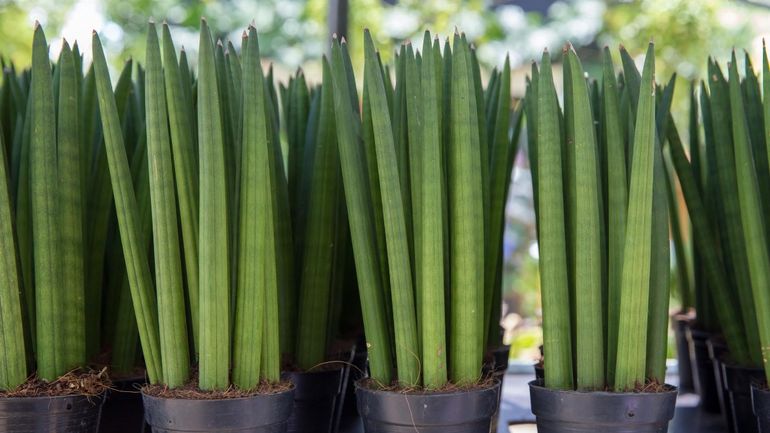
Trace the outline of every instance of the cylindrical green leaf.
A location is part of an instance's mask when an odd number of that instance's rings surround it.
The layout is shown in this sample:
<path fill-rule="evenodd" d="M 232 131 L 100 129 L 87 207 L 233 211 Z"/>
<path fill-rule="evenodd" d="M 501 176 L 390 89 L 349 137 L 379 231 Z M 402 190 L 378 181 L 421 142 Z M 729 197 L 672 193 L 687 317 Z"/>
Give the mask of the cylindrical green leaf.
<path fill-rule="evenodd" d="M 169 135 L 166 97 L 161 59 L 160 47 L 154 23 L 148 25 L 145 85 L 146 93 L 145 98 L 148 168 L 150 183 L 150 194 L 152 209 L 155 269 L 161 354 L 164 380 L 166 385 L 173 388 L 183 385 L 188 379 L 190 362 L 188 346 L 185 299 L 183 289 L 179 238 L 179 229 L 177 225 L 176 198 L 174 179 L 174 172 Z"/>
<path fill-rule="evenodd" d="M 204 390 L 225 389 L 229 384 L 230 350 L 230 264 L 228 204 L 230 199 L 227 170 L 232 169 L 226 165 L 224 134 L 222 119 L 221 100 L 217 83 L 214 49 L 206 21 L 202 19 L 199 50 L 198 111 L 200 190 L 199 268 L 200 276 L 199 349 L 200 353 L 199 376 L 199 387 Z"/>
<path fill-rule="evenodd" d="M 109 164 L 110 175 L 121 238 L 134 308 L 147 371 L 151 383 L 163 382 L 162 373 L 156 301 L 154 288 L 147 255 L 145 239 L 141 231 L 138 208 L 127 157 L 120 128 L 118 115 L 109 75 L 107 64 L 99 37 L 94 31 L 93 38 L 93 55 L 98 99 L 105 140 L 105 147 Z"/>

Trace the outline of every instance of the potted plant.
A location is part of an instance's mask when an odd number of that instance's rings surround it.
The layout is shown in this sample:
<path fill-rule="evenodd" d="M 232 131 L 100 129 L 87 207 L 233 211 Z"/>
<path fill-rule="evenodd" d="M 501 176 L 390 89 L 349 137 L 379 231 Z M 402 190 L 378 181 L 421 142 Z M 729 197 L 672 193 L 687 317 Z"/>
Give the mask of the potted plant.
<path fill-rule="evenodd" d="M 715 258 L 719 264 L 720 282 L 726 281 L 727 264 L 731 258 L 727 254 L 714 257 L 705 257 L 693 235 L 693 264 L 695 284 L 694 291 L 696 316 L 686 331 L 696 392 L 700 397 L 700 408 L 707 412 L 727 414 L 721 389 L 721 369 L 717 356 L 727 350 L 721 337 L 720 320 L 736 320 L 737 308 L 732 303 L 722 307 L 723 313 L 718 317 L 714 303 L 715 282 L 711 281 L 705 266 Z M 713 130 L 711 120 L 711 106 L 705 83 L 701 83 L 700 110 L 693 104 L 690 109 L 691 123 L 693 114 L 700 111 L 702 115 L 705 141 L 702 145 L 697 138 L 699 131 L 691 126 L 690 151 L 691 164 L 698 192 L 702 196 L 704 205 L 709 214 L 701 216 L 714 232 L 718 230 L 718 209 L 719 183 L 715 181 L 716 177 L 715 151 Z M 715 237 L 710 241 L 718 243 L 722 241 L 722 237 Z M 728 316 L 724 316 L 726 311 L 730 312 Z"/>
<path fill-rule="evenodd" d="M 530 120 L 530 133 L 535 133 L 535 180 L 544 334 L 544 380 L 530 383 L 532 408 L 540 433 L 568 431 L 665 431 L 673 413 L 676 389 L 664 384 L 668 310 L 669 238 L 665 177 L 659 135 L 665 124 L 656 122 L 656 95 L 653 47 L 650 43 L 641 77 L 633 64 L 624 58 L 624 87 L 619 90 L 609 50 L 605 49 L 601 99 L 592 106 L 587 82 L 575 51 L 567 47 L 564 54 L 564 112 L 560 110 L 553 82 L 549 52 L 544 52 L 539 71 L 532 77 L 528 97 L 533 98 L 535 118 Z M 670 98 L 664 98 L 658 115 L 665 121 Z M 631 128 L 621 121 L 620 112 L 626 112 L 634 122 Z M 598 131 L 593 118 L 600 118 Z M 627 96 L 621 104 L 621 91 Z"/>
<path fill-rule="evenodd" d="M 767 390 L 767 385 L 770 381 L 770 367 L 768 363 L 766 352 L 769 338 L 767 319 L 768 309 L 768 293 L 762 280 L 758 278 L 756 288 L 753 287 L 753 298 L 756 303 L 757 321 L 760 328 L 760 337 L 762 346 L 764 377 L 759 381 L 755 381 L 752 385 L 752 393 L 753 411 L 757 417 L 758 431 L 763 432 L 770 431 L 770 394 Z M 770 91 L 770 67 L 765 46 L 763 47 L 762 89 L 766 98 L 762 101 L 764 116 L 763 120 L 765 135 L 770 127 L 770 103 L 767 96 Z M 757 238 L 752 240 L 754 250 L 760 257 L 756 259 L 756 269 L 752 275 L 752 284 L 755 273 L 760 278 L 766 274 L 768 266 L 767 255 L 767 246 L 763 247 Z M 757 216 L 757 203 L 763 203 L 762 196 L 757 194 L 756 182 L 752 181 L 745 182 L 748 192 L 745 202 L 747 214 L 752 215 L 748 212 L 753 209 L 753 221 Z M 763 233 L 767 234 L 767 229 L 765 225 Z M 759 167 L 755 167 L 755 171 L 759 172 Z M 760 218 L 757 222 L 766 221 Z M 754 158 L 760 159 L 761 155 Z"/>
<path fill-rule="evenodd" d="M 694 238 L 702 243 L 697 246 L 708 274 L 713 303 L 726 345 L 723 349 L 715 344 L 718 340 L 710 340 L 712 355 L 726 422 L 731 431 L 740 432 L 757 431 L 757 424 L 750 412 L 750 383 L 762 379 L 764 319 L 763 312 L 766 293 L 762 267 L 767 253 L 763 250 L 764 228 L 756 213 L 764 212 L 760 198 L 763 193 L 757 180 L 766 174 L 766 154 L 756 149 L 764 148 L 762 121 L 757 119 L 762 105 L 758 80 L 748 59 L 745 79 L 740 79 L 734 54 L 727 80 L 716 62 L 710 61 L 708 87 L 702 86 L 701 101 L 707 161 L 714 161 L 708 172 L 712 181 L 700 186 L 697 182 L 697 160 L 688 163 L 680 142 L 670 131 L 671 155 L 679 177 L 693 224 Z M 734 279 L 735 294 L 726 285 Z M 704 197 L 709 197 L 712 203 L 704 204 Z M 721 244 L 721 255 L 715 247 Z"/>
<path fill-rule="evenodd" d="M 681 304 L 680 309 L 671 315 L 671 323 L 674 333 L 679 381 L 678 386 L 679 393 L 691 393 L 696 391 L 694 382 L 688 341 L 687 336 L 694 317 L 694 310 L 693 299 L 695 295 L 692 286 L 692 266 L 691 262 L 692 250 L 687 240 L 692 238 L 687 234 L 689 227 L 684 224 L 688 220 L 682 218 L 679 208 L 679 190 L 673 170 L 669 166 L 667 180 L 667 195 L 670 214 L 672 238 L 674 246 L 676 269 L 676 285 L 678 297 Z M 694 82 L 690 87 L 689 136 L 689 149 L 698 148 L 700 144 L 696 90 L 697 86 Z"/>
<path fill-rule="evenodd" d="M 5 431 L 54 431 L 57 426 L 78 426 L 79 431 L 96 433 L 104 393 L 109 385 L 105 370 L 93 371 L 88 368 L 86 349 L 84 238 L 85 211 L 83 190 L 86 180 L 80 167 L 79 102 L 80 57 L 77 49 L 64 42 L 59 59 L 52 70 L 48 54 L 48 47 L 42 27 L 35 23 L 32 65 L 29 75 L 4 74 L 4 88 L 12 90 L 16 110 L 10 113 L 14 125 L 0 124 L 0 195 L 0 258 L 3 270 L 0 280 L 1 314 L 3 341 L 0 381 L 0 423 Z M 4 143 L 6 127 L 12 134 L 12 143 Z"/>
<path fill-rule="evenodd" d="M 286 207 L 290 212 L 290 217 L 285 219 L 286 233 L 292 237 L 283 244 L 287 247 L 283 253 L 294 272 L 286 272 L 293 277 L 285 292 L 281 312 L 283 376 L 295 384 L 295 402 L 288 431 L 329 433 L 337 430 L 346 393 L 354 341 L 337 340 L 342 311 L 341 306 L 350 277 L 352 264 L 334 120 L 333 89 L 328 61 L 322 58 L 322 84 L 309 90 L 301 70 L 289 82 L 282 94 L 285 123 L 287 130 L 287 187 Z"/>
<path fill-rule="evenodd" d="M 278 190 L 277 144 L 272 138 L 271 106 L 260 62 L 256 30 L 250 28 L 244 44 L 242 91 L 241 95 L 243 138 L 237 156 L 241 164 L 237 178 L 234 165 L 226 162 L 236 156 L 230 129 L 224 129 L 222 111 L 226 104 L 221 99 L 216 54 L 205 19 L 202 23 L 197 86 L 197 150 L 194 141 L 195 123 L 189 113 L 170 101 L 168 86 L 175 86 L 184 103 L 191 104 L 189 81 L 183 78 L 189 71 L 180 71 L 179 80 L 164 80 L 163 71 L 178 66 L 173 51 L 167 50 L 163 60 L 154 24 L 149 24 L 145 89 L 147 150 L 155 271 L 153 280 L 138 206 L 107 67 L 99 36 L 93 36 L 94 69 L 101 119 L 126 268 L 150 385 L 142 389 L 147 422 L 155 429 L 167 431 L 252 429 L 256 431 L 284 431 L 291 410 L 293 386 L 280 383 L 278 343 L 278 293 L 283 282 L 276 239 L 278 212 L 273 203 Z M 194 191 L 195 175 L 197 170 L 198 209 L 192 201 L 179 209 L 183 240 L 180 247 L 176 204 L 178 196 Z M 192 380 L 192 365 L 197 353 L 197 380 Z M 187 261 L 183 267 L 182 255 L 186 258 L 195 253 L 197 264 Z M 187 129 L 188 139 L 180 138 L 177 128 Z M 234 196 L 236 178 L 240 181 L 238 202 Z M 201 161 L 196 171 L 196 157 Z"/>
<path fill-rule="evenodd" d="M 356 383 L 358 406 L 366 431 L 398 431 L 405 423 L 423 431 L 446 431 L 462 425 L 465 432 L 488 432 L 498 401 L 499 382 L 482 382 L 482 361 L 486 344 L 486 264 L 498 266 L 500 262 L 487 261 L 488 254 L 502 254 L 487 243 L 491 207 L 492 181 L 505 183 L 510 171 L 514 152 L 507 67 L 501 76 L 500 86 L 487 91 L 498 104 L 487 105 L 471 47 L 464 37 L 455 33 L 452 50 L 448 41 L 444 46 L 427 32 L 419 55 L 409 43 L 400 50 L 396 64 L 396 89 L 392 88 L 368 31 L 366 31 L 363 100 L 360 112 L 345 42 L 333 41 L 331 67 L 338 146 L 372 377 Z M 425 408 L 410 414 L 409 407 Z M 494 221 L 502 226 L 501 213 Z M 485 107 L 496 107 L 489 115 Z"/>
<path fill-rule="evenodd" d="M 744 328 L 744 341 L 725 334 L 727 349 L 715 362 L 721 373 L 718 378 L 724 392 L 725 419 L 732 432 L 758 432 L 757 419 L 750 413 L 752 382 L 761 383 L 766 379 L 762 366 L 766 370 L 765 342 L 770 334 L 766 317 L 769 299 L 766 287 L 769 266 L 764 221 L 765 211 L 762 198 L 767 193 L 764 181 L 768 176 L 763 121 L 760 116 L 762 103 L 758 80 L 747 55 L 745 79 L 740 77 L 734 52 L 726 79 L 716 62 L 709 61 L 709 93 L 704 92 L 701 98 L 707 100 L 712 119 L 707 119 L 707 112 L 703 112 L 707 144 L 711 138 L 717 161 L 715 172 L 718 182 L 719 200 L 722 205 L 721 217 L 734 223 L 724 225 L 721 235 L 727 245 L 724 254 L 730 259 L 726 270 L 735 277 L 739 312 L 735 321 Z M 761 413 L 756 404 L 761 401 L 761 387 L 755 386 L 755 413 Z"/>

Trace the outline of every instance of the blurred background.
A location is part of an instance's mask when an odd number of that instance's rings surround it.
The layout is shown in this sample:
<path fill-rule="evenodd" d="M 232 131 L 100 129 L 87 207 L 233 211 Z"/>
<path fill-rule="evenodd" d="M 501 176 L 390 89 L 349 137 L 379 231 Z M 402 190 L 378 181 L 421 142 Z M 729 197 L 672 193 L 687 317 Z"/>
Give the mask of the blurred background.
<path fill-rule="evenodd" d="M 149 18 L 169 23 L 177 47 L 183 46 L 194 64 L 200 18 L 205 16 L 218 37 L 239 47 L 242 32 L 252 21 L 258 29 L 263 57 L 274 63 L 278 80 L 300 67 L 311 82 L 320 80 L 320 58 L 329 46 L 332 33 L 347 38 L 355 65 L 360 69 L 363 61 L 362 30 L 369 27 L 386 62 L 400 44 L 411 39 L 419 41 L 426 28 L 445 37 L 460 28 L 478 47 L 478 58 L 485 72 L 502 65 L 507 54 L 514 66 L 513 97 L 522 98 L 531 61 L 539 58 L 544 47 L 557 54 L 568 41 L 576 47 L 587 73 L 599 72 L 601 48 L 609 46 L 618 65 L 617 46 L 622 43 L 640 63 L 649 40 L 655 40 L 659 83 L 666 81 L 675 72 L 678 78 L 673 108 L 678 124 L 686 120 L 690 82 L 703 78 L 708 55 L 725 61 L 733 48 L 747 51 L 755 60 L 754 68 L 761 67 L 762 40 L 770 34 L 770 0 L 649 0 L 627 1 L 591 0 L 255 0 L 196 1 L 185 0 L 0 0 L 0 55 L 24 67 L 31 57 L 32 27 L 36 20 L 43 24 L 51 45 L 51 57 L 57 57 L 63 38 L 77 41 L 89 59 L 91 31 L 98 30 L 115 72 L 128 57 L 143 61 L 146 23 Z M 536 237 L 526 145 L 523 139 L 509 196 L 505 237 L 504 326 L 512 357 L 529 365 L 537 356 L 541 338 Z M 555 72 L 557 84 L 561 81 L 558 64 Z M 676 299 L 672 301 L 671 310 L 678 309 Z"/>

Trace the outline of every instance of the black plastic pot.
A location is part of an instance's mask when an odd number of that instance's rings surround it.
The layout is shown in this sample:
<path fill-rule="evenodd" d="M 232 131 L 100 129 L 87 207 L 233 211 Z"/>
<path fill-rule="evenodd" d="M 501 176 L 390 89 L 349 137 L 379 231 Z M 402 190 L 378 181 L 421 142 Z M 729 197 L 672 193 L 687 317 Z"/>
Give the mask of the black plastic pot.
<path fill-rule="evenodd" d="M 492 352 L 494 361 L 493 368 L 495 372 L 504 374 L 507 370 L 509 361 L 510 351 L 510 345 L 505 345 L 497 348 Z"/>
<path fill-rule="evenodd" d="M 676 314 L 671 317 L 677 353 L 677 360 L 679 380 L 679 384 L 678 388 L 680 393 L 690 393 L 695 392 L 694 382 L 691 365 L 689 347 L 687 339 L 687 330 L 690 325 L 691 318 L 685 314 Z"/>
<path fill-rule="evenodd" d="M 673 418 L 677 392 L 673 386 L 670 391 L 655 393 L 630 393 L 586 392 L 551 390 L 543 387 L 541 381 L 534 381 L 529 383 L 532 411 L 536 418 L 538 433 L 664 433 L 668 431 L 668 423 Z"/>
<path fill-rule="evenodd" d="M 144 421 L 144 412 L 141 392 L 140 391 L 141 387 L 146 384 L 146 379 L 113 380 L 112 389 L 106 394 L 104 403 L 102 409 L 101 420 L 99 426 L 99 433 L 142 433 L 151 431 Z"/>
<path fill-rule="evenodd" d="M 763 387 L 759 387 L 756 382 L 751 385 L 752 401 L 752 405 L 753 413 L 755 414 L 758 425 L 758 431 L 761 433 L 770 433 L 770 391 L 769 391 Z"/>
<path fill-rule="evenodd" d="M 293 433 L 332 433 L 337 431 L 339 425 L 341 412 L 347 386 L 349 371 L 349 364 L 342 364 L 338 369 L 314 372 L 284 372 L 283 378 L 294 383 L 295 389 L 293 410 L 289 419 L 288 432 Z"/>
<path fill-rule="evenodd" d="M 177 399 L 156 397 L 143 393 L 145 418 L 154 433 L 200 432 L 213 433 L 219 432 L 260 433 L 286 433 L 288 424 L 288 420 L 292 410 L 294 389 L 275 394 L 257 395 L 253 397 L 211 400 Z"/>
<path fill-rule="evenodd" d="M 729 395 L 723 384 L 722 362 L 721 359 L 727 355 L 728 351 L 723 339 L 715 336 L 711 337 L 707 340 L 707 346 L 712 363 L 716 384 L 718 398 L 721 412 L 729 433 L 735 433 L 733 421 L 733 413 L 729 404 Z"/>
<path fill-rule="evenodd" d="M 712 334 L 689 327 L 687 336 L 696 391 L 700 398 L 700 408 L 705 411 L 711 413 L 720 413 L 720 409 L 716 378 L 714 374 L 713 365 L 708 352 L 707 341 L 712 335 Z"/>
<path fill-rule="evenodd" d="M 412 433 L 418 431 L 422 433 L 489 433 L 491 419 L 497 408 L 499 382 L 490 387 L 465 391 L 428 393 L 408 393 L 374 390 L 359 381 L 356 385 L 356 393 L 365 433 Z"/>
<path fill-rule="evenodd" d="M 7 433 L 97 433 L 100 415 L 104 396 L 88 397 L 81 395 L 68 395 L 70 396 L 40 397 L 20 397 L 0 398 L 0 431 Z"/>
<path fill-rule="evenodd" d="M 510 345 L 504 345 L 492 351 L 492 357 L 491 376 L 495 378 L 499 383 L 497 395 L 497 408 L 492 417 L 490 425 L 490 432 L 496 432 L 499 416 L 499 409 L 501 400 L 504 378 L 507 371 L 510 353 Z"/>
<path fill-rule="evenodd" d="M 538 380 L 544 380 L 544 367 L 539 363 L 538 363 L 534 365 L 535 375 L 535 379 Z"/>
<path fill-rule="evenodd" d="M 757 419 L 754 415 L 752 409 L 752 400 L 751 387 L 752 383 L 760 381 L 764 379 L 764 373 L 763 369 L 741 367 L 722 360 L 723 385 L 727 392 L 729 405 L 729 409 L 732 413 L 733 431 L 736 433 L 754 433 L 758 432 Z"/>

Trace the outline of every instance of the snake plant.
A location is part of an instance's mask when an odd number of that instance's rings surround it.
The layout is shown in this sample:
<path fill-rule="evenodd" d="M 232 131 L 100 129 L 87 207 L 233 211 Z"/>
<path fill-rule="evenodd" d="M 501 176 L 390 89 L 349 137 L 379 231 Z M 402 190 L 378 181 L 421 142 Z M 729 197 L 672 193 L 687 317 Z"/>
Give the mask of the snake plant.
<path fill-rule="evenodd" d="M 552 73 L 551 56 L 546 50 L 539 67 L 533 66 L 528 88 L 527 107 L 539 245 L 544 336 L 545 386 L 556 389 L 600 390 L 606 387 L 618 391 L 633 389 L 651 380 L 663 383 L 665 371 L 666 326 L 668 315 L 668 242 L 669 220 L 664 173 L 661 132 L 665 129 L 673 86 L 669 86 L 656 97 L 654 51 L 651 43 L 641 75 L 626 52 L 622 50 L 623 74 L 617 77 L 609 49 L 604 50 L 601 85 L 586 79 L 579 58 L 571 47 L 564 50 L 564 106 L 560 108 Z"/>
<path fill-rule="evenodd" d="M 11 390 L 23 383 L 33 371 L 40 380 L 51 381 L 75 369 L 86 366 L 88 336 L 94 332 L 87 320 L 86 292 L 87 190 L 87 170 L 82 167 L 86 158 L 79 126 L 82 120 L 82 61 L 77 47 L 64 42 L 61 53 L 53 68 L 49 59 L 48 46 L 42 27 L 35 24 L 31 72 L 20 72 L 11 67 L 5 69 L 2 87 L 3 101 L 0 105 L 0 217 L 0 255 L 4 270 L 0 285 L 1 304 L 0 329 L 3 352 L 0 373 L 0 389 Z"/>
<path fill-rule="evenodd" d="M 481 376 L 481 365 L 492 323 L 494 299 L 501 280 L 501 254 L 504 205 L 518 138 L 520 113 L 511 109 L 509 66 L 507 62 L 502 72 L 495 72 L 486 90 L 482 85 L 474 50 L 463 34 L 455 34 L 450 45 L 426 33 L 420 51 L 408 43 L 396 53 L 394 86 L 368 31 L 364 33 L 365 61 L 362 105 L 360 113 L 344 41 L 333 41 L 331 67 L 338 146 L 372 375 L 379 382 L 437 389 L 449 383 L 474 384 Z"/>
<path fill-rule="evenodd" d="M 234 385 L 242 389 L 252 389 L 262 380 L 278 382 L 280 369 L 278 318 L 278 296 L 286 282 L 282 203 L 283 168 L 274 119 L 277 108 L 270 97 L 271 82 L 265 78 L 261 65 L 256 32 L 252 27 L 244 38 L 241 55 L 213 43 L 206 22 L 202 20 L 197 81 L 192 78 L 184 51 L 177 57 L 168 27 L 164 25 L 160 40 L 153 22 L 148 26 L 146 70 L 142 76 L 143 108 L 140 112 L 146 125 L 146 146 L 134 150 L 122 133 L 117 93 L 113 91 L 99 35 L 93 36 L 94 74 L 111 187 L 113 192 L 128 286 L 150 382 L 176 388 L 189 382 L 192 364 L 197 360 L 199 372 L 198 387 L 203 390 L 222 390 Z M 152 239 L 154 263 L 150 263 L 148 232 Z"/>
<path fill-rule="evenodd" d="M 766 182 L 770 174 L 765 133 L 767 125 L 768 102 L 762 99 L 759 78 L 753 68 L 750 58 L 746 54 L 744 77 L 739 74 L 737 57 L 734 52 L 726 76 L 718 63 L 712 59 L 708 60 L 709 79 L 700 86 L 700 113 L 705 141 L 703 147 L 691 145 L 689 162 L 680 139 L 671 127 L 668 132 L 671 149 L 671 161 L 677 172 L 693 226 L 694 249 L 696 260 L 696 299 L 698 325 L 709 330 L 720 330 L 725 337 L 732 361 L 745 366 L 763 366 L 768 375 L 767 348 L 770 343 L 770 323 L 767 319 L 770 303 L 766 288 L 769 270 L 766 197 L 768 193 Z M 762 90 L 770 89 L 770 68 L 765 53 L 763 57 Z"/>
<path fill-rule="evenodd" d="M 749 56 L 745 55 L 745 75 L 741 77 L 734 51 L 726 78 L 718 62 L 708 59 L 709 79 L 701 87 L 700 98 L 705 140 L 705 161 L 699 148 L 688 163 L 680 142 L 672 140 L 672 158 L 681 182 L 693 224 L 695 241 L 701 238 L 706 241 L 695 245 L 705 272 L 710 272 L 709 284 L 695 291 L 702 298 L 698 305 L 698 321 L 703 308 L 704 326 L 714 326 L 710 317 L 712 309 L 716 314 L 716 324 L 727 340 L 732 361 L 744 366 L 762 366 L 770 379 L 767 350 L 770 339 L 770 323 L 767 318 L 770 302 L 766 288 L 770 266 L 768 251 L 767 214 L 767 181 L 770 175 L 766 139 L 768 104 L 762 97 L 759 78 L 754 70 Z M 763 57 L 762 89 L 770 89 L 769 72 L 766 53 Z"/>

